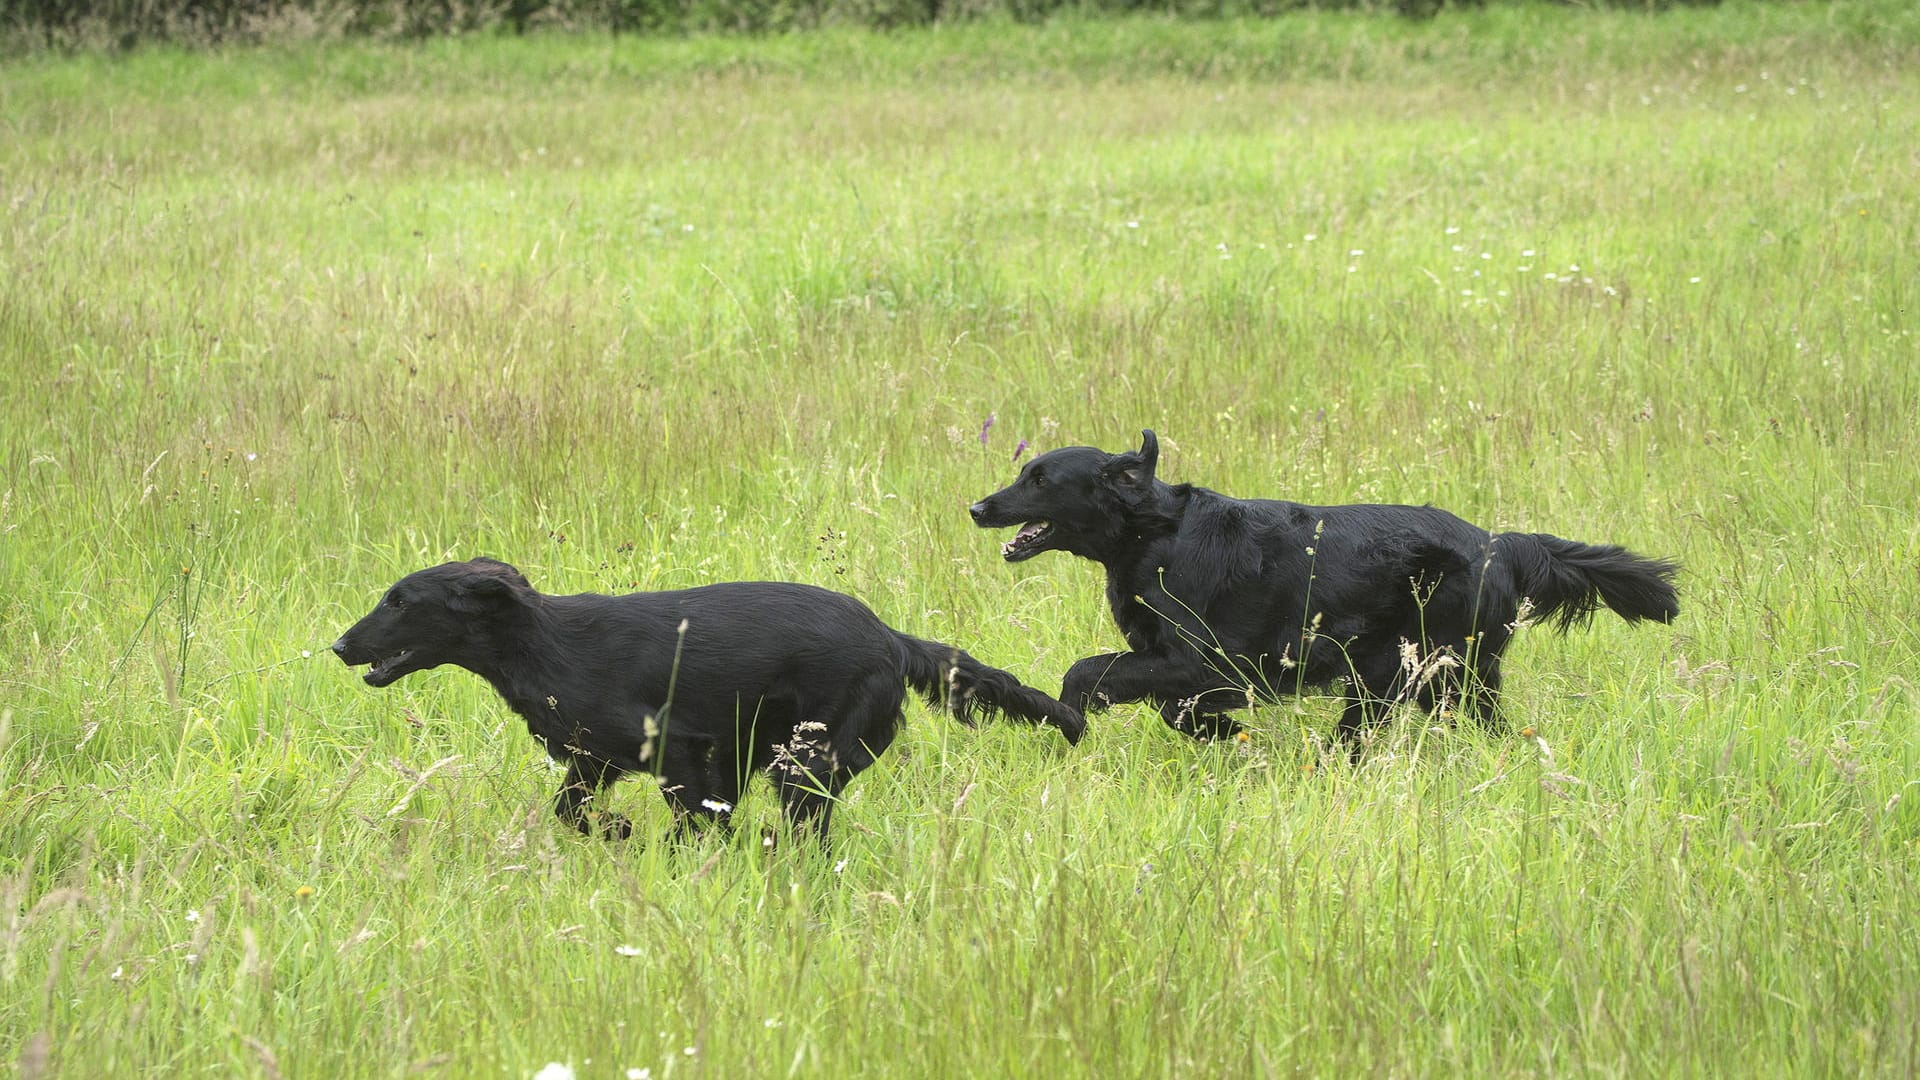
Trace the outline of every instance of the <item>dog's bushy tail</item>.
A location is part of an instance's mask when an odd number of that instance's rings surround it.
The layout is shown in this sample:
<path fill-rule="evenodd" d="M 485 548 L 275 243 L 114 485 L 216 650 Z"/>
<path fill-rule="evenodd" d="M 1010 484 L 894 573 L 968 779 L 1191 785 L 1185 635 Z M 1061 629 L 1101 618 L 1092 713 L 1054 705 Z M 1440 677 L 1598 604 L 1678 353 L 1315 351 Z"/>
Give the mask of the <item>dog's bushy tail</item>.
<path fill-rule="evenodd" d="M 1006 671 L 984 665 L 960 648 L 895 632 L 907 683 L 936 707 L 946 709 L 959 721 L 971 726 L 977 717 L 999 713 L 1058 728 L 1071 744 L 1079 741 L 1085 731 L 1085 719 L 1078 711 L 1044 693 L 1027 686 Z"/>
<path fill-rule="evenodd" d="M 1546 534 L 1503 533 L 1496 536 L 1496 559 L 1503 555 L 1511 570 L 1516 591 L 1531 601 L 1531 617 L 1554 620 L 1562 631 L 1584 621 L 1603 605 L 1630 623 L 1648 619 L 1670 623 L 1680 611 L 1673 581 L 1680 567 L 1676 562 L 1639 556 L 1617 545 L 1587 545 Z"/>

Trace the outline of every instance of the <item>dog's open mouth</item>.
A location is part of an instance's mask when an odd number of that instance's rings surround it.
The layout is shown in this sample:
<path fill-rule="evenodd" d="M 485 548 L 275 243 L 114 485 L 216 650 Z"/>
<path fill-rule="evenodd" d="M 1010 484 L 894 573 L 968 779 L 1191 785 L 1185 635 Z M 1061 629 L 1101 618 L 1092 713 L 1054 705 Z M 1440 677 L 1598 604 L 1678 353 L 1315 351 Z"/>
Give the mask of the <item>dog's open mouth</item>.
<path fill-rule="evenodd" d="M 1053 531 L 1053 523 L 1046 521 L 1037 521 L 1024 524 L 1015 536 L 1002 546 L 1002 557 L 1008 561 L 1018 561 L 1032 556 L 1042 550 L 1042 546 Z"/>
<path fill-rule="evenodd" d="M 389 656 L 382 657 L 374 661 L 364 676 L 364 681 L 371 685 L 380 686 L 391 682 L 407 671 L 402 667 L 412 655 L 412 650 L 403 650 Z"/>

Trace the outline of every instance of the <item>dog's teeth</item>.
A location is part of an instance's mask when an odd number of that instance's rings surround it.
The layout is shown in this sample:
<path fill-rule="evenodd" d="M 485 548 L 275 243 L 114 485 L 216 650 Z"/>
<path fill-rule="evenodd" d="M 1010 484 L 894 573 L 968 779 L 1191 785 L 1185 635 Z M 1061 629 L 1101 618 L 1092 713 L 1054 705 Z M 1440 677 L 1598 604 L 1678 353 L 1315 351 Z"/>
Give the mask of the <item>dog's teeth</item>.
<path fill-rule="evenodd" d="M 1036 540 L 1050 528 L 1050 522 L 1045 521 L 1029 522 L 1022 526 L 1013 539 L 1003 544 L 1001 549 L 1003 556 L 1009 556 L 1024 546 Z"/>

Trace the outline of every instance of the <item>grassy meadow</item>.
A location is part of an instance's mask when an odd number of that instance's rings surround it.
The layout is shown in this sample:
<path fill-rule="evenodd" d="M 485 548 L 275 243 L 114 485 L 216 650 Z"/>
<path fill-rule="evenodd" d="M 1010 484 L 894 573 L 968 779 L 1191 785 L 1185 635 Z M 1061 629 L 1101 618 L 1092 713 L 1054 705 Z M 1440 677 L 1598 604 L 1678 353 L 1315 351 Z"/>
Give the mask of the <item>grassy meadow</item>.
<path fill-rule="evenodd" d="M 0 1065 L 14 1075 L 523 1076 L 556 1062 L 583 1076 L 1912 1075 L 1920 1066 L 1920 359 L 1914 317 L 1920 233 L 1920 16 L 1902 0 L 1727 4 L 1652 15 L 1506 6 L 1421 23 L 1348 13 L 1241 22 L 1083 21 L 748 38 L 503 37 L 17 58 L 0 68 Z M 1508 661 L 1508 734 L 1402 719 L 1360 767 L 1321 752 L 1338 705 L 1318 696 L 1254 712 L 1249 741 L 1204 747 L 1167 731 L 1144 705 L 1098 716 L 1081 747 L 1012 724 L 965 730 L 915 703 L 896 747 L 849 789 L 831 852 L 761 843 L 778 807 L 757 788 L 734 839 L 668 846 L 666 808 L 644 781 L 614 792 L 641 834 L 623 845 L 581 839 L 549 816 L 556 771 L 481 679 L 449 668 L 370 691 L 324 648 L 407 570 L 486 553 L 515 563 L 547 592 L 620 591 L 775 577 L 849 590 L 902 630 L 952 642 L 1051 691 L 1076 657 L 1117 648 L 1097 567 L 1056 554 L 1008 567 L 964 507 L 1013 477 L 1016 444 L 1126 446 L 1157 430 L 1163 479 L 1310 502 L 1434 502 L 1490 528 L 1546 531 L 1684 561 L 1678 623 L 1523 635 Z"/>

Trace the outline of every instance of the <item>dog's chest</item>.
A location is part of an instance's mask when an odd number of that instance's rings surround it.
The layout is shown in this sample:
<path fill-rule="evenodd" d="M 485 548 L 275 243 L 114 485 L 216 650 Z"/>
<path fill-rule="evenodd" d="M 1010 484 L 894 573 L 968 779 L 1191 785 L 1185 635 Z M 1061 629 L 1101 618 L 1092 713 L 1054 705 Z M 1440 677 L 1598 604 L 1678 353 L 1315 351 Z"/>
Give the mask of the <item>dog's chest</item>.
<path fill-rule="evenodd" d="M 1111 614 L 1132 651 L 1151 650 L 1159 641 L 1167 622 L 1155 609 L 1157 599 L 1164 596 L 1155 577 L 1142 573 L 1138 568 L 1130 567 L 1123 571 L 1109 570 L 1107 595 Z"/>
<path fill-rule="evenodd" d="M 526 722 L 529 733 L 555 761 L 566 762 L 583 757 L 614 764 L 629 771 L 651 771 L 660 733 L 650 711 L 642 719 L 638 731 L 604 715 L 601 709 L 577 706 L 572 709 L 556 695 L 526 697 L 502 693 L 502 697 Z"/>
<path fill-rule="evenodd" d="M 569 745 L 579 742 L 578 734 L 568 722 L 557 697 L 550 695 L 544 697 L 503 694 L 502 698 L 525 720 L 529 733 L 557 760 L 565 760 L 574 752 Z"/>

